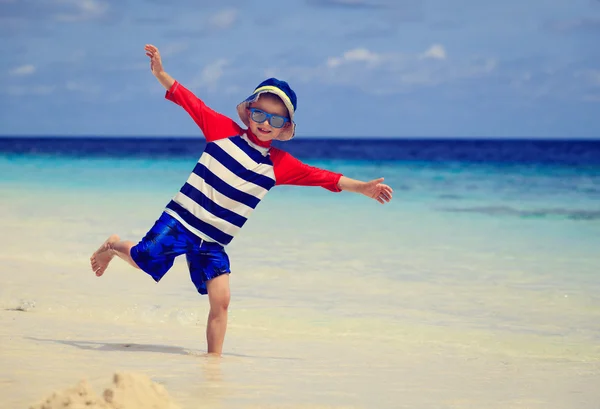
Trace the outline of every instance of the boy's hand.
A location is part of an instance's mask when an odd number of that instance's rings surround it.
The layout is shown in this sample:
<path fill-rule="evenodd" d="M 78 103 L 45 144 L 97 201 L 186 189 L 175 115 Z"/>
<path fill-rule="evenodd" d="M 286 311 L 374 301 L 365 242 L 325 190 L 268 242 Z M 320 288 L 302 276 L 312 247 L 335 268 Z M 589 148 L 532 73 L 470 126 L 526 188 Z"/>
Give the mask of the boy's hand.
<path fill-rule="evenodd" d="M 164 71 L 161 58 L 159 51 L 154 45 L 146 44 L 145 48 L 146 54 L 150 59 L 150 67 L 152 72 L 155 76 L 159 76 Z"/>
<path fill-rule="evenodd" d="M 150 44 L 146 44 L 145 47 L 146 54 L 150 59 L 150 67 L 153 74 L 158 80 L 161 84 L 166 90 L 170 90 L 173 85 L 175 81 L 171 76 L 164 71 L 160 54 L 158 49 L 154 46 Z"/>
<path fill-rule="evenodd" d="M 376 200 L 382 204 L 391 200 L 393 191 L 391 187 L 387 185 L 381 183 L 384 179 L 383 177 L 378 179 L 372 180 L 363 184 L 359 187 L 358 192 L 366 196 Z"/>
<path fill-rule="evenodd" d="M 359 180 L 352 179 L 342 175 L 338 183 L 338 187 L 343 190 L 359 193 L 376 200 L 382 204 L 391 201 L 393 192 L 392 188 L 387 185 L 380 183 L 385 179 L 383 178 L 376 179 L 368 182 L 363 182 Z"/>

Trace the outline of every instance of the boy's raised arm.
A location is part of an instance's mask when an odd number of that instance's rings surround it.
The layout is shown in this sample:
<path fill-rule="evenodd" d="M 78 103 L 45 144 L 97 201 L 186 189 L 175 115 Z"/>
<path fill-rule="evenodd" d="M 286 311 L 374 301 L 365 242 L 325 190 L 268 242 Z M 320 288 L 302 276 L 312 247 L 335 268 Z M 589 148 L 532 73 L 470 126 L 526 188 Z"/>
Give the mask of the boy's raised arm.
<path fill-rule="evenodd" d="M 153 74 L 159 82 L 167 91 L 166 98 L 171 101 L 184 108 L 194 121 L 200 128 L 206 139 L 209 142 L 233 136 L 241 133 L 241 128 L 232 119 L 209 108 L 206 104 L 164 71 L 159 50 L 153 45 L 147 44 L 145 47 L 146 54 L 150 59 L 150 67 Z"/>

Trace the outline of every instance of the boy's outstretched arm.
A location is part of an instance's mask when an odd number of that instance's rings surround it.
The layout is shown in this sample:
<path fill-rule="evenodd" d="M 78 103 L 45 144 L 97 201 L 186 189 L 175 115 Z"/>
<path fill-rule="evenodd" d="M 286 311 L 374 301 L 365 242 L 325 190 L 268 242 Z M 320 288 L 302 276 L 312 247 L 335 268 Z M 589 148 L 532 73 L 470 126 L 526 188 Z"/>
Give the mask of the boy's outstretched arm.
<path fill-rule="evenodd" d="M 393 191 L 391 187 L 382 183 L 385 178 L 381 178 L 365 182 L 349 178 L 345 176 L 341 176 L 338 183 L 338 187 L 343 190 L 362 194 L 377 201 L 382 204 L 389 202 L 392 198 Z"/>
<path fill-rule="evenodd" d="M 154 46 L 150 44 L 146 44 L 145 47 L 146 54 L 150 59 L 150 67 L 153 74 L 157 79 L 160 83 L 167 91 L 171 89 L 175 81 L 169 74 L 165 72 L 163 67 L 161 58 L 159 50 Z"/>
<path fill-rule="evenodd" d="M 290 154 L 276 148 L 271 148 L 271 153 L 270 157 L 273 162 L 276 181 L 276 185 L 320 186 L 333 192 L 339 192 L 344 190 L 362 194 L 383 204 L 391 200 L 393 191 L 390 186 L 380 183 L 385 179 L 381 178 L 366 182 L 356 180 L 345 176 L 340 173 L 333 172 L 308 165 L 295 158 Z"/>

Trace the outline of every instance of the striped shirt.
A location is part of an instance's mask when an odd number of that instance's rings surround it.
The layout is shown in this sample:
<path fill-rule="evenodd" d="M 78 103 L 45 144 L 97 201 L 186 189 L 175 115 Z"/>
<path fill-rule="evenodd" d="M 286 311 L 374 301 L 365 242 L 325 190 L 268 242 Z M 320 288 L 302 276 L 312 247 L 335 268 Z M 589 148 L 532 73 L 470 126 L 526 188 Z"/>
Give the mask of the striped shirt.
<path fill-rule="evenodd" d="M 207 241 L 216 242 L 224 246 L 229 244 L 270 189 L 277 185 L 319 186 L 334 192 L 340 192 L 338 185 L 341 174 L 307 165 L 286 152 L 271 146 L 271 142 L 261 141 L 248 130 L 244 130 L 234 121 L 226 116 L 212 110 L 191 92 L 176 81 L 164 97 L 184 108 L 200 128 L 207 141 L 205 149 L 186 182 L 166 207 L 165 212 L 180 221 L 187 230 Z"/>

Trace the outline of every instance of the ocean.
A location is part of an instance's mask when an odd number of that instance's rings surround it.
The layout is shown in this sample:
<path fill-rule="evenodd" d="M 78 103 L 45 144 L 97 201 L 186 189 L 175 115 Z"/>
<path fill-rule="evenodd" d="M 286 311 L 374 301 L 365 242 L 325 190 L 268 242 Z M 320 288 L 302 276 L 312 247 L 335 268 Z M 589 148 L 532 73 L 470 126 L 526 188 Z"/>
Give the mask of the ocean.
<path fill-rule="evenodd" d="M 31 137 L 0 137 L 0 311 L 0 407 L 26 407 L 54 391 L 84 378 L 99 387 L 114 370 L 142 372 L 165 387 L 182 408 L 561 408 L 598 409 L 600 393 L 600 140 L 375 139 L 307 138 L 276 144 L 305 162 L 363 180 L 381 177 L 394 189 L 393 201 L 385 205 L 349 192 L 334 193 L 315 187 L 277 186 L 268 194 L 227 250 L 232 262 L 230 320 L 222 359 L 203 358 L 208 300 L 195 292 L 182 258 L 159 284 L 116 259 L 102 278 L 95 277 L 89 267 L 89 256 L 111 233 L 136 242 L 143 236 L 187 178 L 203 150 L 203 138 Z"/>

